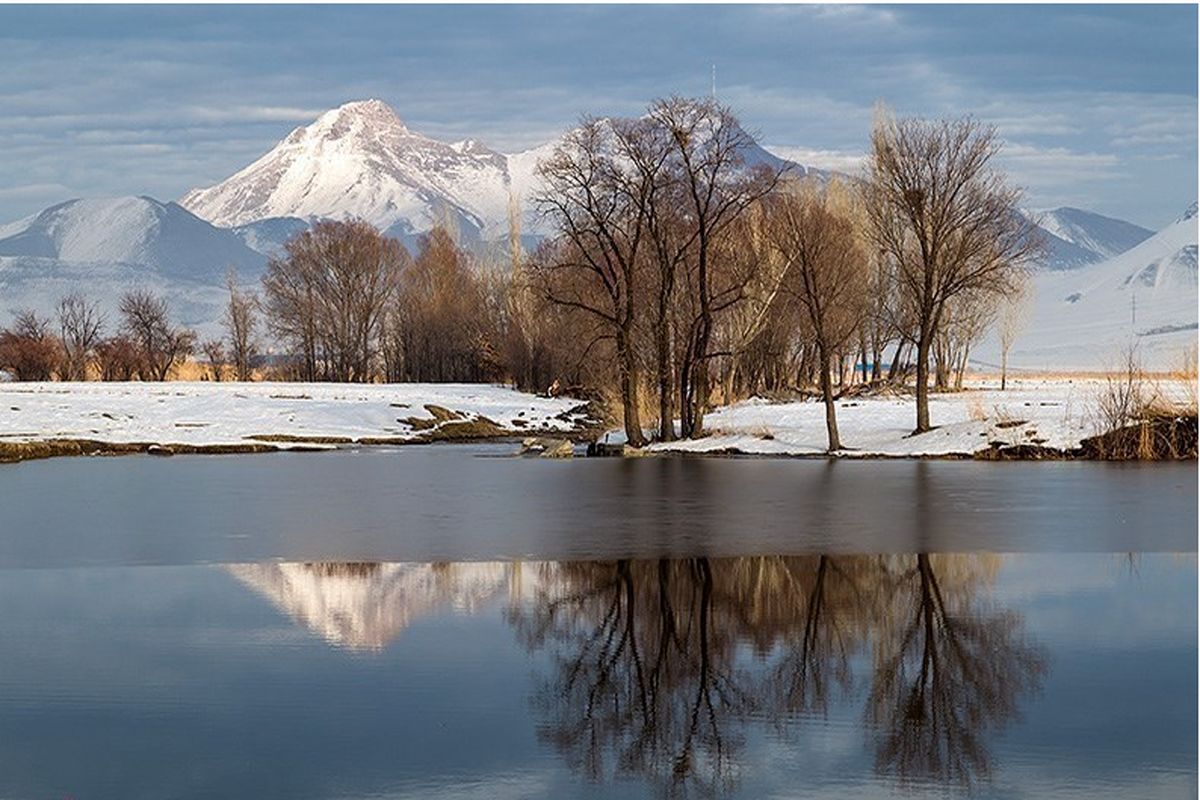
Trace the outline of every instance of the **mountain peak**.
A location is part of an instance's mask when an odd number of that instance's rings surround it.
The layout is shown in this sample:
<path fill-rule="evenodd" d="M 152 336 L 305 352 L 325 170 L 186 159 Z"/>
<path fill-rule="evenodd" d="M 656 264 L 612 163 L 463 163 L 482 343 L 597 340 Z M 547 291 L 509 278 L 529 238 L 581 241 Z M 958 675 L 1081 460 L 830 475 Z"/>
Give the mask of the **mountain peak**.
<path fill-rule="evenodd" d="M 367 134 L 376 135 L 381 132 L 408 133 L 408 128 L 392 108 L 383 101 L 376 99 L 369 99 L 348 102 L 321 115 L 310 127 L 297 129 L 296 133 L 305 132 L 311 135 L 316 134 L 325 139 L 338 139 L 357 134 L 362 135 Z"/>

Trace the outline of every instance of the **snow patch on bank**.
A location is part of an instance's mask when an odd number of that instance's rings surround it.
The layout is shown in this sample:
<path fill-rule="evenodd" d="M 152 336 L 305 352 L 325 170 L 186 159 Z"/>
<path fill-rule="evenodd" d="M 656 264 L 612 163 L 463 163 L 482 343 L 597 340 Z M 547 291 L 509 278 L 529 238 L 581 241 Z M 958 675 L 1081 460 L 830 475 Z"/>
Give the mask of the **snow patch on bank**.
<path fill-rule="evenodd" d="M 1065 451 L 1077 449 L 1083 440 L 1097 434 L 1095 408 L 1106 381 L 1081 379 L 1010 380 L 1008 389 L 1001 392 L 995 383 L 982 382 L 962 392 L 930 395 L 930 418 L 935 430 L 912 436 L 915 425 L 915 397 L 859 397 L 837 401 L 837 421 L 843 449 L 836 454 L 845 457 L 939 457 L 970 456 L 999 442 L 1005 447 L 1025 445 Z M 699 439 L 649 445 L 649 450 L 661 452 L 712 453 L 731 452 L 762 455 L 820 455 L 826 452 L 824 405 L 818 401 L 775 403 L 755 398 L 710 412 L 704 420 L 709 436 Z M 1159 388 L 1166 396 L 1183 398 L 1184 387 L 1166 383 Z"/>
<path fill-rule="evenodd" d="M 306 440 L 383 438 L 401 441 L 421 438 L 427 427 L 405 420 L 436 421 L 426 405 L 442 407 L 469 421 L 483 416 L 514 436 L 527 432 L 569 432 L 583 422 L 583 413 L 570 413 L 581 401 L 565 398 L 542 398 L 498 386 L 471 384 L 414 384 L 368 385 L 304 383 L 213 383 L 209 382 L 125 383 L 0 383 L 0 442 L 40 441 L 50 439 L 85 439 L 115 443 L 143 442 L 205 446 L 243 444 L 258 437 L 285 437 L 300 443 Z"/>

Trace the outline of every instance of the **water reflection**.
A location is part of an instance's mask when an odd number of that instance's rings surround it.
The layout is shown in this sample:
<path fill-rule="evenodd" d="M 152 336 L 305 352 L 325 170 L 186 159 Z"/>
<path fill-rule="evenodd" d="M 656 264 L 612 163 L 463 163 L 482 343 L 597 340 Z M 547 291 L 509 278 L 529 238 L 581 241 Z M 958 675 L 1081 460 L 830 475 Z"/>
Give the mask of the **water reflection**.
<path fill-rule="evenodd" d="M 307 562 L 228 565 L 227 569 L 241 581 L 269 599 L 285 613 L 332 644 L 359 650 L 377 650 L 386 646 L 417 618 L 444 608 L 471 610 L 497 593 L 509 580 L 510 567 L 496 563 L 445 563 Z"/>
<path fill-rule="evenodd" d="M 538 693 L 543 738 L 592 779 L 635 774 L 659 784 L 670 793 L 717 794 L 735 784 L 738 752 L 748 720 L 764 718 L 788 728 L 807 715 L 825 714 L 831 694 L 866 690 L 864 729 L 873 742 L 876 771 L 903 784 L 918 781 L 969 787 L 991 770 L 985 736 L 1015 716 L 1020 700 L 1038 688 L 1047 663 L 1042 649 L 1025 639 L 1020 615 L 981 602 L 980 594 L 994 576 L 998 558 L 986 555 L 697 559 L 548 565 L 537 600 L 512 614 L 513 623 L 527 648 L 554 651 L 555 667 Z M 861 656 L 870 658 L 870 669 L 854 669 Z"/>
<path fill-rule="evenodd" d="M 918 555 L 707 558 L 582 562 L 407 564 L 377 563 L 280 563 L 230 566 L 232 573 L 331 644 L 357 649 L 381 650 L 421 616 L 451 609 L 470 611 L 497 597 L 520 645 L 544 664 L 531 691 L 538 737 L 577 772 L 596 782 L 635 777 L 668 795 L 721 795 L 738 788 L 740 759 L 752 728 L 767 727 L 786 739 L 811 720 L 823 720 L 833 700 L 861 702 L 860 733 L 873 754 L 875 773 L 902 786 L 922 783 L 969 788 L 992 774 L 988 737 L 1016 717 L 1023 701 L 1039 689 L 1049 661 L 1042 647 L 1025 636 L 1022 616 L 988 599 L 1001 559 L 997 555 Z"/>
<path fill-rule="evenodd" d="M 877 730 L 876 771 L 897 776 L 902 783 L 921 779 L 969 786 L 977 777 L 986 777 L 991 766 L 983 734 L 1017 715 L 1019 699 L 1039 685 L 1047 664 L 1040 648 L 1024 640 L 1022 617 L 1011 611 L 984 607 L 977 601 L 981 564 L 975 559 L 942 560 L 925 554 L 902 559 L 890 558 L 883 571 L 884 601 L 874 639 L 874 666 L 866 716 Z"/>

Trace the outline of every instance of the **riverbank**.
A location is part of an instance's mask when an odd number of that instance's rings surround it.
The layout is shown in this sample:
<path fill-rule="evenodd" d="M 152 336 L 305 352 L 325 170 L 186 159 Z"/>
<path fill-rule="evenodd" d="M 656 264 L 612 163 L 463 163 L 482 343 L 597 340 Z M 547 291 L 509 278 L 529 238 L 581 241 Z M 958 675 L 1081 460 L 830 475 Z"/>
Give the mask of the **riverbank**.
<path fill-rule="evenodd" d="M 253 453 L 283 450 L 325 450 L 338 447 L 513 439 L 532 436 L 595 440 L 601 430 L 587 405 L 575 399 L 539 397 L 498 386 L 467 384 L 346 385 L 342 384 L 169 382 L 159 383 L 0 383 L 0 462 L 71 455 L 220 453 Z M 982 380 L 961 391 L 930 396 L 931 431 L 913 436 L 915 398 L 902 389 L 839 399 L 837 413 L 843 449 L 831 455 L 843 458 L 958 458 L 995 459 L 1106 458 L 1117 449 L 1137 449 L 1138 442 L 1106 440 L 1100 405 L 1108 384 L 1104 378 L 1011 379 L 1007 390 Z M 714 410 L 705 418 L 709 435 L 701 439 L 652 444 L 636 455 L 827 457 L 823 405 L 815 400 L 776 402 L 756 398 Z M 1162 430 L 1182 443 L 1181 450 L 1166 457 L 1195 457 L 1195 410 L 1190 416 L 1162 421 Z M 1168 403 L 1189 404 L 1187 383 L 1163 378 L 1154 385 L 1155 394 Z M 613 430 L 600 438 L 620 452 L 621 433 Z"/>
<path fill-rule="evenodd" d="M 930 395 L 931 431 L 914 436 L 915 400 L 910 392 L 898 391 L 844 398 L 837 401 L 837 417 L 842 449 L 831 455 L 847 458 L 976 458 L 1021 459 L 1093 457 L 1088 443 L 1107 432 L 1101 420 L 1101 402 L 1109 384 L 1105 378 L 1064 378 L 1011 379 L 1003 392 L 995 381 L 979 381 L 962 391 Z M 704 419 L 709 435 L 700 439 L 650 444 L 650 452 L 700 454 L 734 454 L 776 456 L 828 456 L 823 404 L 816 400 L 781 402 L 753 399 L 715 410 Z M 1188 389 L 1185 382 L 1165 379 L 1155 384 L 1156 392 L 1168 404 L 1187 405 Z M 1190 419 L 1194 431 L 1194 407 Z"/>
<path fill-rule="evenodd" d="M 231 453 L 326 449 L 348 445 L 390 445 L 521 437 L 532 434 L 582 436 L 597 426 L 586 405 L 575 399 L 539 397 L 498 386 L 461 384 L 346 385 L 342 384 L 170 382 L 165 383 L 18 383 L 0 384 L 0 462 L 68 455 L 143 453 Z"/>

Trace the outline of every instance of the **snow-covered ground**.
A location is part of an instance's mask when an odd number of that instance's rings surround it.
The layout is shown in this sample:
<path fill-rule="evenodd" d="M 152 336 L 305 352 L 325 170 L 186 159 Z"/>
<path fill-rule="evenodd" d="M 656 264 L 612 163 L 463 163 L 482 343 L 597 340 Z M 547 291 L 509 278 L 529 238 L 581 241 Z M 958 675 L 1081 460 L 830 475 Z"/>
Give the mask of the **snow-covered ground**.
<path fill-rule="evenodd" d="M 1038 380 L 1010 380 L 1006 391 L 1000 391 L 996 382 L 981 382 L 963 392 L 930 396 L 931 422 L 937 429 L 917 436 L 911 435 L 915 425 L 915 400 L 912 396 L 853 398 L 837 402 L 837 420 L 843 449 L 838 455 L 904 457 L 969 455 L 989 448 L 991 442 L 1032 445 L 1062 450 L 1077 449 L 1082 439 L 1097 435 L 1096 406 L 1107 382 L 1102 379 L 1046 379 Z M 823 404 L 818 401 L 773 403 L 763 400 L 750 400 L 716 410 L 705 417 L 705 427 L 711 434 L 702 439 L 650 445 L 650 450 L 693 453 L 733 452 L 770 455 L 817 455 L 827 451 Z M 1184 401 L 1188 393 L 1182 383 L 1164 382 L 1158 386 L 1164 396 Z"/>
<path fill-rule="evenodd" d="M 325 445 L 347 442 L 400 442 L 426 439 L 436 426 L 489 419 L 503 435 L 570 433 L 588 424 L 578 400 L 542 398 L 497 386 L 462 384 L 343 385 L 336 384 L 167 382 L 162 383 L 0 383 L 0 443 L 62 439 L 204 447 L 266 443 L 282 446 Z M 963 392 L 931 395 L 930 412 L 935 430 L 914 437 L 915 399 L 907 395 L 849 398 L 838 401 L 838 421 L 844 457 L 967 456 L 998 443 L 1070 450 L 1098 432 L 1097 404 L 1107 382 L 1100 378 L 1010 379 L 1008 391 L 1000 391 L 995 381 L 978 381 Z M 819 455 L 826 451 L 823 405 L 817 401 L 776 403 L 755 399 L 711 411 L 704 422 L 710 435 L 702 439 L 650 445 L 650 452 L 738 453 L 772 455 Z M 1164 397 L 1186 403 L 1196 395 L 1181 382 L 1163 379 L 1154 387 Z M 620 441 L 619 432 L 608 433 L 608 442 Z M 452 420 L 441 409 L 454 412 Z"/>
<path fill-rule="evenodd" d="M 466 422 L 485 417 L 515 436 L 527 432 L 570 431 L 582 422 L 582 414 L 566 413 L 579 405 L 579 400 L 537 397 L 498 386 L 461 384 L 341 385 L 337 384 L 172 382 L 164 383 L 14 383 L 0 384 L 0 442 L 36 441 L 50 439 L 84 439 L 115 443 L 135 442 L 200 446 L 242 444 L 257 438 L 303 440 L 421 439 L 435 419 L 426 404 L 459 413 Z M 414 426 L 405 421 L 410 418 L 429 421 Z"/>

